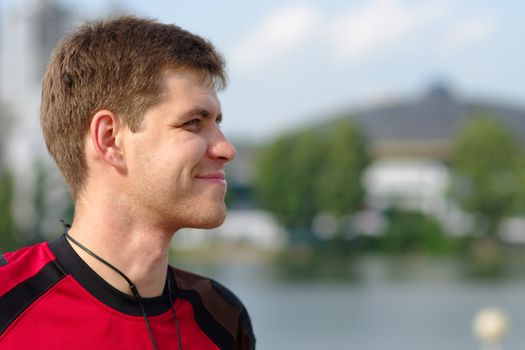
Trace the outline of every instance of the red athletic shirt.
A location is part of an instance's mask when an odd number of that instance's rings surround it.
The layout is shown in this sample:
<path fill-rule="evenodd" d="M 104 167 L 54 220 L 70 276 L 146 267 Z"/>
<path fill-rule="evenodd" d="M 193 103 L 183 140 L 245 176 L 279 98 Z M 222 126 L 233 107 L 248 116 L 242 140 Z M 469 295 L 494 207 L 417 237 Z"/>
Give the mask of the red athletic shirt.
<path fill-rule="evenodd" d="M 115 289 L 94 272 L 76 253 L 66 240 L 64 235 L 55 240 L 0 255 L 0 349 L 144 349 L 154 349 L 141 309 L 134 298 Z M 245 308 L 232 292 L 213 280 L 170 267 L 176 286 L 171 294 L 178 322 L 183 350 L 198 349 L 255 349 L 255 341 L 249 316 Z M 177 329 L 166 288 L 162 297 L 144 298 L 143 303 L 158 350 L 178 349 Z"/>

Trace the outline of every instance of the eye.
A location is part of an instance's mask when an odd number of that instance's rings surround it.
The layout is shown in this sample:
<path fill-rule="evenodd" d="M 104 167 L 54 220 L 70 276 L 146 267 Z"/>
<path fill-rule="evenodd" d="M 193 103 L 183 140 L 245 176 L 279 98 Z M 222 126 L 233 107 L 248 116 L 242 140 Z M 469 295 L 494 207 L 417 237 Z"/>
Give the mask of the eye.
<path fill-rule="evenodd" d="M 184 123 L 183 126 L 184 127 L 191 129 L 196 129 L 200 128 L 202 120 L 198 118 L 194 118 L 196 119 L 192 119 Z"/>
<path fill-rule="evenodd" d="M 216 125 L 220 128 L 223 120 L 223 118 L 222 114 L 219 114 L 215 120 Z"/>

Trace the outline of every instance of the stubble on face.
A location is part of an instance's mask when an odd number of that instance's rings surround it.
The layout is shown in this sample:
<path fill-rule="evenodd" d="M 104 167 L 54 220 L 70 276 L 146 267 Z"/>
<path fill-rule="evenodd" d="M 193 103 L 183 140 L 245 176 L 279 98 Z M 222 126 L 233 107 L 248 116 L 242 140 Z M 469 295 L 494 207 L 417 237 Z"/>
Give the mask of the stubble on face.
<path fill-rule="evenodd" d="M 216 227 L 223 223 L 226 215 L 226 207 L 224 201 L 226 186 L 198 177 L 223 172 L 225 159 L 219 160 L 209 156 L 207 150 L 212 138 L 217 136 L 216 124 L 209 124 L 209 120 L 203 121 L 203 129 L 196 131 L 186 126 L 187 120 L 180 117 L 184 112 L 193 108 L 204 108 L 213 116 L 220 114 L 220 104 L 214 88 L 205 83 L 201 75 L 194 72 L 183 71 L 166 74 L 165 78 L 166 88 L 166 95 L 161 103 L 149 109 L 145 114 L 143 126 L 138 132 L 130 135 L 130 196 L 137 215 L 143 215 L 152 222 L 173 231 L 183 227 L 208 228 Z"/>

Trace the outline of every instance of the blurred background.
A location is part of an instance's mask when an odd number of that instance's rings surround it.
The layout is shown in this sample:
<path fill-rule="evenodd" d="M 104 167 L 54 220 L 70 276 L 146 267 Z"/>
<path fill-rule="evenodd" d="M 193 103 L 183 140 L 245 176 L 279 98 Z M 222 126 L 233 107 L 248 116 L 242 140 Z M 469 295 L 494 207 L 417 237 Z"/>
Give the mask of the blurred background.
<path fill-rule="evenodd" d="M 73 208 L 65 185 L 47 154 L 40 131 L 38 114 L 41 79 L 51 51 L 62 34 L 84 20 L 129 13 L 177 24 L 212 41 L 227 58 L 230 86 L 220 94 L 224 116 L 223 129 L 237 147 L 238 157 L 229 167 L 228 218 L 222 227 L 211 231 L 189 230 L 178 232 L 173 241 L 172 263 L 211 276 L 233 289 L 250 310 L 260 349 L 361 349 L 365 350 L 432 349 L 479 349 L 481 344 L 471 331 L 476 312 L 491 305 L 506 313 L 511 327 L 503 348 L 516 350 L 525 344 L 525 145 L 525 52 L 522 48 L 524 2 L 408 0 L 204 1 L 0 0 L 0 253 L 61 235 L 59 219 L 72 220 Z"/>

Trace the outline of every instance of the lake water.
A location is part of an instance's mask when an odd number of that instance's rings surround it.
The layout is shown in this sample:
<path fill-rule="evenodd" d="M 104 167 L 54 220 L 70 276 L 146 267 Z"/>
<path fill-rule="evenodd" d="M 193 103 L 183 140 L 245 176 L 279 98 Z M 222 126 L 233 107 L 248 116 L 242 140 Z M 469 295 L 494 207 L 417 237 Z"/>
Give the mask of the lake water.
<path fill-rule="evenodd" d="M 204 265 L 179 264 L 194 271 L 210 275 L 231 288 L 243 301 L 249 310 L 257 337 L 259 350 L 287 349 L 315 350 L 321 349 L 398 350 L 482 349 L 479 343 L 472 333 L 472 320 L 477 311 L 488 306 L 497 306 L 507 312 L 512 327 L 502 349 L 522 349 L 525 344 L 525 279 L 518 277 L 479 279 L 465 277 L 464 270 L 459 262 L 418 258 L 399 261 L 380 257 L 364 257 L 348 261 L 348 277 L 328 278 L 288 278 L 281 267 L 275 264 L 247 263 Z"/>

